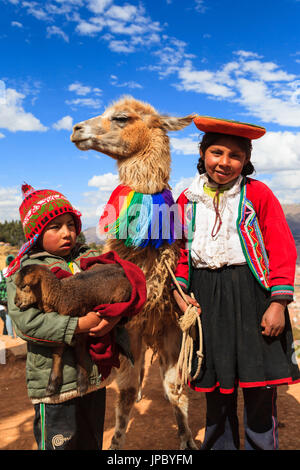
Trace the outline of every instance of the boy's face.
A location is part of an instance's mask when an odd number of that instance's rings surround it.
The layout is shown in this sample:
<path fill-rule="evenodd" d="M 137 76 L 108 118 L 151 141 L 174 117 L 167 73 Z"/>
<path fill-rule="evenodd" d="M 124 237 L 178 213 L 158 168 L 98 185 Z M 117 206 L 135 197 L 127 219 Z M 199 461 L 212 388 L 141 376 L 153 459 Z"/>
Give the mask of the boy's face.
<path fill-rule="evenodd" d="M 59 216 L 54 219 L 46 226 L 41 236 L 41 244 L 44 250 L 54 255 L 65 257 L 69 255 L 74 247 L 76 243 L 77 236 L 75 224 L 74 220 L 72 215 L 67 213 Z"/>

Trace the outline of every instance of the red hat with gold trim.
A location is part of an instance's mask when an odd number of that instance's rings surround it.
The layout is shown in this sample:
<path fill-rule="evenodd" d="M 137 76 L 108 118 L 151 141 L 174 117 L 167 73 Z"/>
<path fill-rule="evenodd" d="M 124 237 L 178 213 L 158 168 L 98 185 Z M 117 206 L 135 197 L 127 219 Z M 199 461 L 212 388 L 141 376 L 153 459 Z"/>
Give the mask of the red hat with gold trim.
<path fill-rule="evenodd" d="M 206 133 L 210 132 L 215 133 L 225 134 L 238 136 L 250 139 L 250 140 L 257 139 L 261 137 L 266 133 L 266 128 L 247 123 L 237 121 L 229 120 L 206 116 L 197 116 L 193 121 L 198 129 Z"/>

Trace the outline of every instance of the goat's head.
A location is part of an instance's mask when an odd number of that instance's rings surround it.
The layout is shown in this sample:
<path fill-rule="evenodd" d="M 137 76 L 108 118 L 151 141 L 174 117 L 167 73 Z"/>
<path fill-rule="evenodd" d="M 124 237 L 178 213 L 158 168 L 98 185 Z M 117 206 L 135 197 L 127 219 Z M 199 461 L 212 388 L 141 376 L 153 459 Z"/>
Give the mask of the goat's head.
<path fill-rule="evenodd" d="M 179 130 L 190 124 L 194 116 L 190 115 L 182 118 L 171 117 L 158 114 L 152 106 L 144 102 L 138 101 L 131 97 L 126 97 L 121 99 L 106 109 L 104 113 L 101 115 L 79 123 L 74 126 L 71 141 L 81 150 L 87 150 L 92 149 L 98 151 L 118 160 L 130 157 L 142 151 L 148 146 L 154 129 L 160 129 L 162 133 Z"/>
<path fill-rule="evenodd" d="M 18 308 L 22 311 L 27 309 L 32 306 L 36 305 L 40 302 L 41 298 L 41 284 L 42 276 L 48 275 L 49 271 L 46 267 L 38 265 L 29 265 L 24 267 L 16 274 L 15 281 L 16 288 L 15 303 Z"/>

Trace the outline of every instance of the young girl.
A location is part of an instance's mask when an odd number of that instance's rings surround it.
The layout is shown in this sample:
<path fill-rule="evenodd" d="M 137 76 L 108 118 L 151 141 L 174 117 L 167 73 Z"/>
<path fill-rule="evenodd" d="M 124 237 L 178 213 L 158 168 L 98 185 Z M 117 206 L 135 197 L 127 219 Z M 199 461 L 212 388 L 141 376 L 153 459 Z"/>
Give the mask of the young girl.
<path fill-rule="evenodd" d="M 197 117 L 194 121 L 197 127 L 205 133 L 200 146 L 200 157 L 197 168 L 199 173 L 188 188 L 180 195 L 178 202 L 185 231 L 185 237 L 176 273 L 177 280 L 187 293 L 194 292 L 196 302 L 188 295 L 189 301 L 200 304 L 204 346 L 204 360 L 199 376 L 189 385 L 193 390 L 206 392 L 207 412 L 205 436 L 201 449 L 239 449 L 239 434 L 237 412 L 237 386 L 242 387 L 244 399 L 245 449 L 278 449 L 276 409 L 276 385 L 293 383 L 300 380 L 300 373 L 294 358 L 293 340 L 287 306 L 292 301 L 296 259 L 297 255 L 294 241 L 279 202 L 269 188 L 264 184 L 247 176 L 254 171 L 251 161 L 252 139 L 259 138 L 265 133 L 265 129 L 253 125 L 205 117 Z M 187 307 L 175 289 L 174 296 L 183 312 Z M 197 366 L 197 357 L 193 361 L 194 374 Z"/>
<path fill-rule="evenodd" d="M 57 312 L 45 313 L 33 307 L 21 312 L 14 302 L 16 290 L 14 280 L 16 274 L 21 267 L 32 264 L 44 264 L 59 277 L 79 272 L 87 262 L 99 259 L 99 252 L 76 242 L 81 229 L 81 215 L 61 193 L 51 190 L 36 190 L 25 184 L 23 188 L 24 199 L 20 207 L 20 215 L 27 241 L 16 258 L 9 266 L 5 274 L 7 282 L 8 308 L 18 335 L 27 342 L 27 351 L 26 374 L 28 394 L 35 408 L 34 433 L 39 450 L 98 450 L 102 448 L 103 429 L 105 410 L 105 388 L 101 387 L 102 372 L 92 358 L 106 356 L 105 375 L 109 374 L 108 369 L 114 365 L 118 368 L 118 358 L 114 355 L 116 350 L 111 343 L 110 330 L 120 321 L 120 315 L 100 319 L 96 312 L 89 312 L 85 316 L 71 317 L 59 315 Z M 84 360 L 89 373 L 89 387 L 86 394 L 81 397 L 77 390 L 77 371 L 72 347 L 76 334 L 88 333 L 93 336 L 101 336 L 104 347 L 102 356 L 96 339 L 95 347 L 99 354 L 89 354 L 88 349 Z M 52 348 L 61 343 L 66 345 L 63 356 L 63 382 L 58 394 L 47 396 L 46 391 L 52 366 Z"/>

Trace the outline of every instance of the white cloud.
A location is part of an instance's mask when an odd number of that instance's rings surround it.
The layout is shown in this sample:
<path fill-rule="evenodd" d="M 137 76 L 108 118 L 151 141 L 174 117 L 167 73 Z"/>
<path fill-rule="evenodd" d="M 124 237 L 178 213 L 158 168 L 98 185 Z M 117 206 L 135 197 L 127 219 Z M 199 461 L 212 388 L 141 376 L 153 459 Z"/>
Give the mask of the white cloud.
<path fill-rule="evenodd" d="M 34 16 L 36 19 L 41 20 L 48 20 L 49 18 L 47 11 L 43 9 L 43 5 L 39 5 L 37 2 L 33 1 L 23 1 L 22 4 L 22 6 L 26 8 L 28 13 Z"/>
<path fill-rule="evenodd" d="M 88 0 L 88 9 L 93 12 L 96 13 L 103 13 L 103 12 L 108 6 L 112 4 L 113 0 Z"/>
<path fill-rule="evenodd" d="M 195 140 L 191 137 L 178 138 L 176 137 L 171 137 L 170 139 L 171 149 L 172 147 L 172 152 L 176 154 L 189 155 L 194 155 L 198 153 L 198 141 Z"/>
<path fill-rule="evenodd" d="M 204 0 L 195 0 L 195 10 L 201 13 L 204 13 L 205 12 L 207 8 L 204 3 Z"/>
<path fill-rule="evenodd" d="M 126 22 L 132 21 L 136 16 L 138 12 L 138 8 L 136 6 L 127 4 L 128 5 L 126 5 L 122 7 L 116 5 L 112 5 L 111 7 L 106 13 L 109 17 Z"/>
<path fill-rule="evenodd" d="M 73 107 L 87 107 L 91 108 L 98 109 L 102 106 L 102 101 L 97 97 L 102 94 L 102 90 L 96 87 L 92 87 L 88 85 L 84 85 L 79 82 L 76 82 L 69 85 L 68 90 L 74 93 L 81 98 L 66 100 L 66 104 L 67 104 Z M 91 94 L 93 96 L 87 96 Z"/>
<path fill-rule="evenodd" d="M 275 195 L 279 200 L 281 204 L 299 204 L 300 196 L 300 188 L 299 184 L 300 178 L 300 170 L 283 170 L 267 177 L 263 174 L 258 174 L 256 178 L 263 182 L 272 190 Z"/>
<path fill-rule="evenodd" d="M 81 96 L 85 96 L 93 92 L 94 93 L 99 96 L 102 92 L 102 90 L 98 88 L 93 88 L 90 86 L 84 85 L 78 82 L 76 82 L 71 84 L 70 84 L 68 88 L 69 91 L 75 92 L 76 95 Z"/>
<path fill-rule="evenodd" d="M 149 47 L 160 42 L 160 37 L 158 33 L 163 29 L 159 22 L 153 20 L 147 15 L 144 7 L 140 3 L 138 6 L 128 3 L 121 6 L 114 4 L 113 0 L 47 0 L 46 2 L 28 1 L 23 1 L 17 4 L 24 8 L 28 14 L 32 15 L 37 19 L 52 23 L 46 29 L 47 33 L 47 37 L 57 36 L 61 37 L 64 41 L 69 42 L 69 37 L 60 26 L 54 26 L 53 23 L 57 20 L 57 16 L 65 15 L 65 20 L 63 24 L 65 29 L 66 23 L 75 23 L 75 32 L 83 36 L 96 36 L 103 31 L 104 33 L 104 39 L 111 35 L 108 45 L 109 49 L 118 53 L 132 53 L 138 48 Z M 127 36 L 126 42 L 122 36 Z"/>
<path fill-rule="evenodd" d="M 242 67 L 243 71 L 247 73 L 248 72 L 258 79 L 259 79 L 265 82 L 272 81 L 278 82 L 279 81 L 290 81 L 295 79 L 296 77 L 295 75 L 286 73 L 286 72 L 279 69 L 278 68 L 277 64 L 270 62 L 264 62 L 257 60 L 251 60 L 243 62 Z"/>
<path fill-rule="evenodd" d="M 74 108 L 79 107 L 87 107 L 95 109 L 97 109 L 101 108 L 102 104 L 102 102 L 100 99 L 92 98 L 79 98 L 71 100 L 66 100 L 66 104 Z"/>
<path fill-rule="evenodd" d="M 194 176 L 190 177 L 184 177 L 179 180 L 172 188 L 172 192 L 174 200 L 176 201 L 180 194 L 191 184 L 194 177 Z"/>
<path fill-rule="evenodd" d="M 102 31 L 102 30 L 105 25 L 104 20 L 101 18 L 91 18 L 90 21 L 80 20 L 76 27 L 76 31 L 80 34 L 82 35 L 93 36 Z"/>
<path fill-rule="evenodd" d="M 189 91 L 194 91 L 198 93 L 202 93 L 217 97 L 227 98 L 235 96 L 235 92 L 229 88 L 226 84 L 222 83 L 223 82 L 222 77 L 218 78 L 217 73 L 206 70 L 202 70 L 198 71 L 193 69 L 191 61 L 186 61 L 184 66 L 178 70 L 178 76 L 181 81 L 181 83 L 177 85 L 177 88 L 182 90 Z"/>
<path fill-rule="evenodd" d="M 108 45 L 109 49 L 115 52 L 122 53 L 133 53 L 135 50 L 135 46 L 127 41 L 125 40 L 111 40 Z"/>
<path fill-rule="evenodd" d="M 0 133 L 0 139 L 5 138 L 5 135 L 2 133 Z"/>
<path fill-rule="evenodd" d="M 257 171 L 262 172 L 269 173 L 294 170 L 300 167 L 300 133 L 286 132 L 267 132 L 262 138 L 253 141 L 252 161 Z"/>
<path fill-rule="evenodd" d="M 60 28 L 56 26 L 49 26 L 51 27 L 47 27 L 47 37 L 50 37 L 54 35 L 57 36 L 61 37 L 64 41 L 68 43 L 69 42 L 69 38 L 67 34 Z"/>
<path fill-rule="evenodd" d="M 22 23 L 21 23 L 17 21 L 12 21 L 11 24 L 12 26 L 20 28 L 24 28 L 23 27 Z"/>
<path fill-rule="evenodd" d="M 99 175 L 94 175 L 88 182 L 88 186 L 92 188 L 96 188 L 95 190 L 87 191 L 82 194 L 83 198 L 83 203 L 77 208 L 82 212 L 83 216 L 83 226 L 97 226 L 100 217 L 103 212 L 104 207 L 108 200 L 112 192 L 119 183 L 119 179 L 117 174 L 109 173 Z"/>
<path fill-rule="evenodd" d="M 111 75 L 111 84 L 114 86 L 119 87 L 123 87 L 133 89 L 140 88 L 138 89 L 144 88 L 140 84 L 134 81 L 131 81 L 120 83 L 119 84 L 118 77 L 114 75 Z"/>
<path fill-rule="evenodd" d="M 22 201 L 21 193 L 20 192 L 20 188 L 14 187 L 0 187 L 0 222 L 15 220 L 19 220 L 19 207 Z"/>
<path fill-rule="evenodd" d="M 300 123 L 300 105 L 289 99 L 285 99 L 281 97 L 277 97 L 272 89 L 270 89 L 266 83 L 258 81 L 253 81 L 246 79 L 238 79 L 236 85 L 240 95 L 237 101 L 241 104 L 254 116 L 265 122 L 273 122 L 284 126 L 299 127 Z"/>
<path fill-rule="evenodd" d="M 112 191 L 119 183 L 119 178 L 117 174 L 109 173 L 105 173 L 107 174 L 93 176 L 88 182 L 88 186 L 95 187 L 96 187 L 101 191 Z"/>
<path fill-rule="evenodd" d="M 177 75 L 179 80 L 175 85 L 177 89 L 207 95 L 211 98 L 229 100 L 242 105 L 248 113 L 265 122 L 272 122 L 283 126 L 300 127 L 300 80 L 295 74 L 291 74 L 283 70 L 275 63 L 265 61 L 255 53 L 244 51 L 237 51 L 235 54 L 239 59 L 225 64 L 218 70 L 196 69 L 191 60 L 186 61 L 182 66 L 177 65 L 172 69 Z"/>
<path fill-rule="evenodd" d="M 24 110 L 23 103 L 25 95 L 18 92 L 14 89 L 9 88 L 5 90 L 4 98 L 1 95 L 0 106 L 0 128 L 9 130 L 13 132 L 20 131 L 46 131 L 47 129 L 33 114 Z"/>
<path fill-rule="evenodd" d="M 70 91 L 74 91 L 77 95 L 82 96 L 84 96 L 90 93 L 91 91 L 91 87 L 89 86 L 85 86 L 81 84 L 78 82 L 77 82 L 70 85 L 69 84 L 68 90 Z"/>
<path fill-rule="evenodd" d="M 70 116 L 64 116 L 64 117 L 57 121 L 57 122 L 53 124 L 53 128 L 57 130 L 72 130 L 73 124 L 73 118 Z"/>

